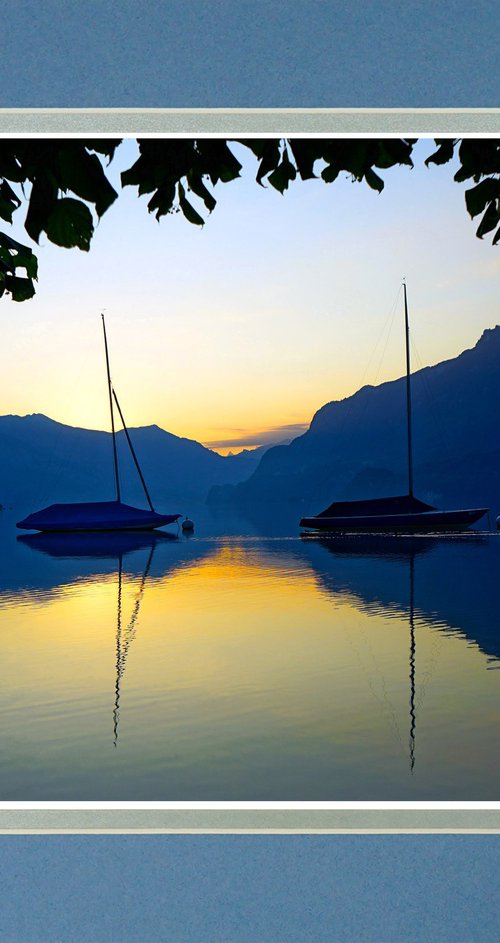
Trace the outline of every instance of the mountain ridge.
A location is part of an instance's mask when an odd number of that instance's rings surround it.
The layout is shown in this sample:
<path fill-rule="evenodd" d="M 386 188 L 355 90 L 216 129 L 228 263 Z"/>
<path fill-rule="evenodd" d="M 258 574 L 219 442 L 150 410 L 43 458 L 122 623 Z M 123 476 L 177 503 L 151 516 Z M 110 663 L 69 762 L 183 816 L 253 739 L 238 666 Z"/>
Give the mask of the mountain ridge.
<path fill-rule="evenodd" d="M 407 491 L 406 375 L 375 386 L 366 385 L 347 397 L 324 404 L 314 414 L 308 430 L 288 445 L 271 447 L 247 480 L 234 486 L 216 487 L 209 494 L 209 503 L 226 503 L 249 509 L 257 503 L 289 502 L 310 513 L 317 513 L 333 500 L 382 497 Z M 497 405 L 500 398 L 500 330 L 498 326 L 484 330 L 476 344 L 454 357 L 412 373 L 412 405 L 415 487 L 420 498 L 444 506 L 456 500 L 498 507 L 500 503 L 500 457 L 497 453 L 498 428 Z M 474 488 L 474 476 L 481 472 L 480 488 Z M 480 454 L 485 464 L 481 468 Z"/>
<path fill-rule="evenodd" d="M 407 491 L 405 376 L 374 386 L 368 384 L 341 400 L 332 400 L 315 411 L 308 430 L 288 443 L 222 457 L 193 439 L 176 436 L 154 423 L 129 429 L 150 491 L 158 508 L 186 498 L 233 505 L 246 512 L 257 504 L 296 504 L 301 512 L 316 513 L 333 500 L 379 497 Z M 484 330 L 476 344 L 454 357 L 412 373 L 415 490 L 422 499 L 444 507 L 455 502 L 500 506 L 500 454 L 497 407 L 500 397 L 500 325 Z M 67 425 L 40 413 L 13 415 L 0 416 L 0 503 L 36 506 L 53 501 L 104 500 L 114 496 L 111 433 Z M 125 501 L 141 501 L 142 491 L 122 432 L 116 434 Z"/>
<path fill-rule="evenodd" d="M 111 432 L 67 425 L 40 413 L 22 415 L 10 414 L 0 417 L 0 447 L 2 458 L 0 465 L 0 504 L 38 504 L 35 494 L 46 503 L 54 501 L 104 500 L 114 496 L 114 477 L 112 459 Z M 213 484 L 234 483 L 248 476 L 260 459 L 263 450 L 245 451 L 229 457 L 222 456 L 193 439 L 177 436 L 153 423 L 147 426 L 130 427 L 129 432 L 154 500 L 160 505 L 166 501 L 189 498 L 203 501 Z M 141 500 L 142 491 L 122 430 L 116 434 L 120 471 L 126 499 L 131 501 Z"/>

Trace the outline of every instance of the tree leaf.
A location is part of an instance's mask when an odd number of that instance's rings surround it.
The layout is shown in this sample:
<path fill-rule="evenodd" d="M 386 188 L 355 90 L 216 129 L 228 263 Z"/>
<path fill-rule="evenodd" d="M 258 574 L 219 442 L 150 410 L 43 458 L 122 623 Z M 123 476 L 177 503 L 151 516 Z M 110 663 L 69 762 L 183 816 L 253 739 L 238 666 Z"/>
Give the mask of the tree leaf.
<path fill-rule="evenodd" d="M 108 162 L 111 162 L 114 156 L 116 149 L 121 145 L 122 141 L 121 139 L 91 139 L 93 140 L 85 139 L 85 145 L 87 149 L 97 152 L 108 158 Z"/>
<path fill-rule="evenodd" d="M 467 209 L 472 219 L 484 210 L 486 204 L 500 196 L 500 180 L 491 177 L 484 180 L 476 186 L 466 191 L 465 198 Z"/>
<path fill-rule="evenodd" d="M 278 166 L 267 178 L 269 183 L 282 194 L 288 189 L 289 183 L 295 179 L 297 174 L 296 169 L 289 159 L 287 152 L 285 150 L 281 162 Z"/>
<path fill-rule="evenodd" d="M 30 252 L 31 250 L 27 247 L 13 239 L 13 238 L 6 233 L 0 231 L 0 245 L 3 245 L 10 249 L 14 250 L 17 252 L 21 252 L 24 250 Z"/>
<path fill-rule="evenodd" d="M 500 213 L 499 204 L 494 199 L 488 206 L 484 214 L 480 224 L 476 232 L 477 237 L 482 239 L 484 235 L 497 227 L 500 220 Z"/>
<path fill-rule="evenodd" d="M 365 172 L 365 177 L 366 181 L 370 187 L 378 192 L 382 192 L 384 188 L 384 181 L 371 169 L 367 169 Z"/>
<path fill-rule="evenodd" d="M 275 171 L 279 164 L 281 154 L 280 141 L 270 139 L 262 142 L 260 162 L 256 177 L 257 183 L 264 187 L 263 182 L 264 178 Z"/>
<path fill-rule="evenodd" d="M 482 176 L 500 174 L 500 144 L 498 139 L 472 139 L 466 138 L 461 141 L 458 152 L 461 163 L 461 179 L 473 178 L 477 183 Z"/>
<path fill-rule="evenodd" d="M 330 183 L 334 182 L 337 178 L 339 174 L 339 169 L 334 167 L 330 163 L 321 173 L 321 177 L 325 183 Z"/>
<path fill-rule="evenodd" d="M 0 216 L 5 220 L 11 224 L 13 213 L 21 204 L 21 200 L 10 186 L 6 180 L 3 180 L 0 186 Z"/>
<path fill-rule="evenodd" d="M 174 204 L 176 192 L 174 185 L 169 183 L 168 185 L 162 186 L 156 190 L 148 203 L 148 208 L 150 212 L 154 212 L 156 209 L 156 218 L 159 220 L 162 216 L 172 212 Z"/>
<path fill-rule="evenodd" d="M 187 179 L 189 187 L 200 199 L 202 199 L 208 211 L 212 212 L 216 205 L 216 200 L 205 185 L 201 177 L 192 172 L 188 174 Z"/>
<path fill-rule="evenodd" d="M 36 279 L 37 275 L 38 263 L 37 259 L 33 252 L 30 248 L 19 243 L 14 240 L 5 233 L 0 232 L 0 256 L 9 267 L 9 270 L 13 272 L 17 268 L 24 268 L 29 277 Z"/>
<path fill-rule="evenodd" d="M 33 182 L 25 224 L 25 228 L 31 238 L 38 243 L 41 232 L 46 230 L 49 217 L 55 206 L 57 199 L 57 187 L 51 175 L 46 172 L 37 176 Z"/>
<path fill-rule="evenodd" d="M 202 139 L 195 142 L 199 157 L 204 170 L 210 178 L 214 186 L 219 180 L 224 183 L 230 182 L 236 179 L 240 176 L 241 164 L 230 149 L 227 142 L 219 139 Z"/>
<path fill-rule="evenodd" d="M 425 164 L 428 166 L 432 163 L 439 165 L 446 163 L 453 158 L 457 141 L 453 139 L 435 139 L 435 142 L 438 146 L 437 150 L 429 157 L 425 160 Z"/>
<path fill-rule="evenodd" d="M 53 243 L 66 248 L 77 247 L 84 251 L 90 250 L 90 244 L 94 229 L 92 215 L 88 207 L 80 201 L 70 198 L 60 198 L 56 202 L 47 222 L 46 232 L 48 237 Z"/>
<path fill-rule="evenodd" d="M 15 266 L 12 258 L 8 251 L 0 247 L 0 271 L 4 273 L 10 273 L 14 274 L 15 270 Z"/>
<path fill-rule="evenodd" d="M 302 180 L 313 179 L 317 176 L 314 171 L 314 166 L 318 158 L 316 142 L 309 139 L 290 139 L 288 143 L 297 167 L 298 172 Z"/>
<path fill-rule="evenodd" d="M 204 221 L 191 204 L 185 197 L 185 191 L 183 186 L 179 181 L 178 187 L 179 205 L 186 219 L 192 224 L 202 226 L 204 225 Z"/>
<path fill-rule="evenodd" d="M 84 145 L 80 142 L 65 141 L 57 154 L 60 172 L 58 182 L 59 188 L 64 191 L 69 190 L 82 199 L 95 205 L 97 215 L 101 217 L 117 198 L 117 194 L 105 175 L 101 162 L 95 154 L 89 154 Z"/>
<path fill-rule="evenodd" d="M 5 278 L 5 291 L 10 292 L 13 300 L 19 302 L 25 301 L 31 299 L 35 293 L 35 289 L 32 280 L 29 278 L 23 278 L 18 276 L 8 275 Z"/>
<path fill-rule="evenodd" d="M 36 256 L 28 247 L 24 247 L 24 252 L 19 252 L 15 259 L 15 268 L 24 268 L 28 277 L 32 279 L 37 279 L 38 271 L 38 261 Z"/>
<path fill-rule="evenodd" d="M 26 175 L 16 152 L 19 142 L 14 140 L 11 141 L 3 140 L 0 152 L 0 177 L 6 178 L 12 182 L 21 183 L 26 179 Z"/>

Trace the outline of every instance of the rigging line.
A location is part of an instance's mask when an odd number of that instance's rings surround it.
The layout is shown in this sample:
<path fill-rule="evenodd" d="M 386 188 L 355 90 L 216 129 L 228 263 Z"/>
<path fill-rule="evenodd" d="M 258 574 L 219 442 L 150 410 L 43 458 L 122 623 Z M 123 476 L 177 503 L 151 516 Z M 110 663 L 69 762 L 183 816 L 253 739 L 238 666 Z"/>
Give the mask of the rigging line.
<path fill-rule="evenodd" d="M 151 511 L 154 512 L 154 508 L 140 467 L 134 448 L 131 441 L 127 426 L 126 426 L 125 422 L 114 387 L 112 387 L 112 392 L 120 417 L 129 447 L 138 473 Z"/>
<path fill-rule="evenodd" d="M 381 368 L 386 352 L 393 326 L 396 314 L 397 304 L 400 295 L 401 289 L 401 285 L 400 287 L 393 306 L 391 318 L 389 326 L 387 333 L 385 342 L 376 372 L 374 381 L 373 385 L 376 386 L 379 378 Z"/>
<path fill-rule="evenodd" d="M 345 431 L 346 424 L 351 420 L 354 407 L 353 403 L 353 399 L 356 395 L 365 385 L 365 381 L 376 352 L 385 335 L 385 341 L 376 371 L 375 378 L 372 386 L 376 386 L 392 330 L 396 314 L 397 307 L 401 292 L 402 286 L 400 285 L 397 292 L 391 309 L 385 320 L 382 328 L 374 345 L 366 366 L 358 389 L 352 395 L 347 398 L 347 406 L 344 411 L 336 433 L 337 435 Z M 327 481 L 331 479 L 331 472 L 329 468 L 324 475 L 317 483 L 317 487 L 321 488 Z M 364 402 L 361 409 L 361 418 L 365 415 L 368 403 L 367 397 Z"/>
<path fill-rule="evenodd" d="M 116 497 L 117 503 L 121 501 L 119 476 L 114 418 L 113 400 L 108 349 L 104 313 L 101 312 L 104 340 L 107 377 L 111 423 L 113 451 L 116 491 Z"/>
<path fill-rule="evenodd" d="M 375 386 L 377 382 L 385 355 L 392 330 L 401 291 L 401 285 L 397 293 L 390 311 L 384 322 L 383 326 L 374 345 L 363 374 L 358 390 L 352 395 L 355 396 L 357 392 L 365 386 L 365 381 L 376 353 L 378 347 L 383 342 L 382 352 L 376 369 L 374 382 L 370 385 Z M 353 409 L 352 396 L 351 396 L 341 424 L 341 429 L 350 417 Z M 363 414 L 366 409 L 366 400 L 363 409 Z"/>
<path fill-rule="evenodd" d="M 380 370 L 381 364 L 383 360 L 392 328 L 401 291 L 401 286 L 399 286 L 391 309 L 385 320 L 384 324 L 381 330 L 370 355 L 361 380 L 360 389 L 364 386 L 366 377 L 376 353 L 377 348 L 382 341 L 385 333 L 386 338 L 379 364 L 377 368 L 376 377 L 377 379 Z"/>

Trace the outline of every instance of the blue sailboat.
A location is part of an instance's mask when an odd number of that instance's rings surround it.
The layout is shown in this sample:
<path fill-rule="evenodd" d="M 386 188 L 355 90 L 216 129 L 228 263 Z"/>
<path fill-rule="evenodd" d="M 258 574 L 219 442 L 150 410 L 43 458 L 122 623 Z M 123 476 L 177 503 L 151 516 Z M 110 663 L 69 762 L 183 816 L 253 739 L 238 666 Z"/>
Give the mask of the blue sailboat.
<path fill-rule="evenodd" d="M 90 532 L 149 531 L 178 521 L 180 514 L 160 514 L 155 511 L 121 410 L 117 396 L 111 381 L 108 348 L 104 315 L 102 317 L 111 421 L 116 497 L 115 501 L 68 503 L 57 503 L 33 513 L 17 523 L 19 529 L 49 532 L 67 533 Z M 128 445 L 143 487 L 149 508 L 145 509 L 133 507 L 122 502 L 119 475 L 113 403 L 116 405 L 123 427 Z"/>
<path fill-rule="evenodd" d="M 415 497 L 413 487 L 413 463 L 410 354 L 408 308 L 406 283 L 403 283 L 404 297 L 406 360 L 407 451 L 408 457 L 408 493 L 404 495 L 354 501 L 335 502 L 317 515 L 300 519 L 300 526 L 310 530 L 334 533 L 428 533 L 462 531 L 475 523 L 488 513 L 488 508 L 442 510 L 434 507 Z"/>

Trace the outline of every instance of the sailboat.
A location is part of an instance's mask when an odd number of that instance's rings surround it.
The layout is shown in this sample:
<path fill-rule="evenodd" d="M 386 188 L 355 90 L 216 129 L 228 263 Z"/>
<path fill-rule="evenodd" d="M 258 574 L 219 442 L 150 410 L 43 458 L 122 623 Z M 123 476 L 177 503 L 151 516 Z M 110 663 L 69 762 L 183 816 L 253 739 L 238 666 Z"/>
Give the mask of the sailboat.
<path fill-rule="evenodd" d="M 455 510 L 440 510 L 416 498 L 413 489 L 413 462 L 409 323 L 406 282 L 403 286 L 404 294 L 406 361 L 407 448 L 408 452 L 408 493 L 404 495 L 355 501 L 334 502 L 316 516 L 302 518 L 300 522 L 301 527 L 323 532 L 344 533 L 356 532 L 423 533 L 462 531 L 475 523 L 488 512 L 488 508 L 461 509 Z"/>
<path fill-rule="evenodd" d="M 116 497 L 114 501 L 68 503 L 54 504 L 29 515 L 16 525 L 19 529 L 65 533 L 88 532 L 105 532 L 139 530 L 151 530 L 176 522 L 181 514 L 160 514 L 155 511 L 121 410 L 117 396 L 111 381 L 109 357 L 104 314 L 102 318 L 111 422 Z M 122 502 L 120 486 L 113 403 L 115 403 L 122 423 L 128 445 L 149 505 L 149 509 L 136 508 Z"/>

